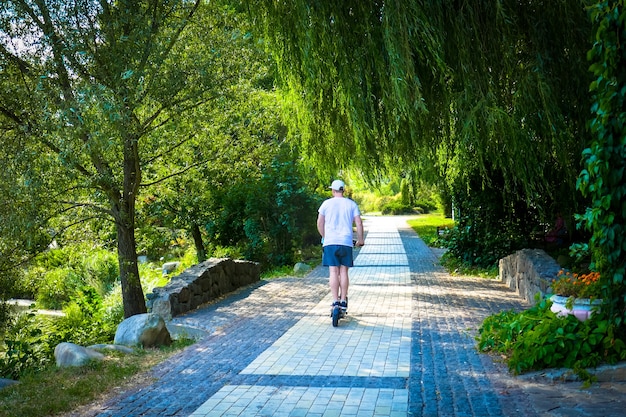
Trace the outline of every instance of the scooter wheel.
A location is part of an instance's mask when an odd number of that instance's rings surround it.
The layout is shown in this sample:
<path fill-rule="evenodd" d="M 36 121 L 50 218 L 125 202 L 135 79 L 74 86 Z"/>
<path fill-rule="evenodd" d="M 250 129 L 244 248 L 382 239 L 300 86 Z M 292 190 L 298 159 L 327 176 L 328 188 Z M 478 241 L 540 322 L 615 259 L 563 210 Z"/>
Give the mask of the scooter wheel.
<path fill-rule="evenodd" d="M 333 308 L 332 315 L 332 323 L 333 327 L 337 327 L 338 325 L 341 313 L 341 308 L 338 306 L 337 306 Z"/>

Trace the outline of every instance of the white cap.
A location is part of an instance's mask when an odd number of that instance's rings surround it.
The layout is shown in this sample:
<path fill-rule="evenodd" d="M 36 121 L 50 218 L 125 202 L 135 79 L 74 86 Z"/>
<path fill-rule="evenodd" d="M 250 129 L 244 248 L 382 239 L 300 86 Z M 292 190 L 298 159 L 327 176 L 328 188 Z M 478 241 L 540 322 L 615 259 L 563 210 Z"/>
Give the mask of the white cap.
<path fill-rule="evenodd" d="M 343 191 L 345 187 L 345 185 L 343 181 L 339 180 L 334 180 L 329 188 L 336 191 Z"/>

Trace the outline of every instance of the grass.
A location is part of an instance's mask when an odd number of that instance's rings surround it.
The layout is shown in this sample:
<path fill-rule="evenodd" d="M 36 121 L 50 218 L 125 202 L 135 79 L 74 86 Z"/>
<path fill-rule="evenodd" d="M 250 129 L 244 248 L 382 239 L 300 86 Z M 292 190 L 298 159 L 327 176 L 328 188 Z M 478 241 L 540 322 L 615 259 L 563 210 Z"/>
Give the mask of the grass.
<path fill-rule="evenodd" d="M 123 354 L 111 351 L 105 353 L 105 360 L 101 362 L 93 362 L 85 367 L 58 368 L 53 364 L 43 371 L 23 376 L 18 383 L 0 390 L 0 416 L 41 417 L 54 415 L 62 416 L 66 413 L 80 411 L 81 407 L 96 403 L 136 385 L 151 382 L 146 372 L 151 368 L 193 342 L 185 339 L 177 341 L 171 346 L 166 348 L 141 350 L 134 354 Z"/>
<path fill-rule="evenodd" d="M 441 247 L 441 241 L 436 228 L 450 228 L 454 227 L 454 220 L 444 217 L 441 212 L 435 213 L 420 215 L 414 219 L 407 221 L 412 228 L 429 247 Z M 497 265 L 486 269 L 472 266 L 468 266 L 459 260 L 446 254 L 441 258 L 441 263 L 448 272 L 454 275 L 474 276 L 485 278 L 495 278 L 498 274 L 498 269 Z"/>
<path fill-rule="evenodd" d="M 313 269 L 321 263 L 322 253 L 321 245 L 313 245 L 301 250 L 298 254 L 299 261 L 308 265 Z M 293 269 L 293 265 L 286 265 L 284 266 L 278 267 L 262 272 L 261 279 L 269 279 L 280 278 L 288 276 L 297 276 L 301 277 L 309 273 L 307 272 L 295 274 Z"/>
<path fill-rule="evenodd" d="M 430 247 L 440 247 L 439 238 L 437 231 L 437 227 L 441 227 L 452 228 L 454 225 L 454 220 L 447 218 L 440 212 L 426 214 L 420 215 L 414 219 L 409 220 L 408 223 L 424 242 Z"/>
<path fill-rule="evenodd" d="M 442 266 L 452 275 L 472 276 L 477 277 L 493 279 L 498 277 L 499 271 L 498 265 L 494 265 L 489 268 L 484 268 L 473 266 L 468 266 L 458 259 L 444 254 L 441 260 Z"/>

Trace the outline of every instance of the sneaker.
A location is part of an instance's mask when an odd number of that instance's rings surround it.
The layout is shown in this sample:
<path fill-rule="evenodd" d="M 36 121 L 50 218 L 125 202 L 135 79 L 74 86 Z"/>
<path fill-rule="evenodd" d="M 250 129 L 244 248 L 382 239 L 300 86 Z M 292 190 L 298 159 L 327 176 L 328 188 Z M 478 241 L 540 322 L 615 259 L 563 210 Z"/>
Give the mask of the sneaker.
<path fill-rule="evenodd" d="M 348 304 L 347 303 L 347 298 L 345 301 L 341 301 L 340 305 L 343 311 L 346 312 L 347 312 L 347 308 Z"/>

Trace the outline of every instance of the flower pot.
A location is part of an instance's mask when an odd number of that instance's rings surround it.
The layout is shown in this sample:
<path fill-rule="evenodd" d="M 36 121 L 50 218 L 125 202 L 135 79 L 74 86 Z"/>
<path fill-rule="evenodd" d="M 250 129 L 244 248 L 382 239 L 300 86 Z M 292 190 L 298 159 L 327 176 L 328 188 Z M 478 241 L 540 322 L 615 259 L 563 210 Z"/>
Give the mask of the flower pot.
<path fill-rule="evenodd" d="M 602 302 L 602 299 L 595 299 L 575 298 L 573 304 L 572 309 L 567 309 L 566 304 L 570 297 L 566 297 L 557 295 L 552 295 L 550 298 L 552 302 L 551 311 L 560 316 L 573 315 L 581 321 L 585 321 L 592 315 L 593 311 L 599 309 Z"/>

